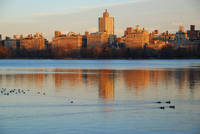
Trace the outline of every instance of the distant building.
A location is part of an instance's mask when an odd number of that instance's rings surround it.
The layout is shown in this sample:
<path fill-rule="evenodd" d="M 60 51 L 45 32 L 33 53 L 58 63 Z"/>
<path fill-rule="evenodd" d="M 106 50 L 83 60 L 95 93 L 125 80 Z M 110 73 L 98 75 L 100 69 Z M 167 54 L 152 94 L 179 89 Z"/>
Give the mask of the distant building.
<path fill-rule="evenodd" d="M 23 38 L 23 35 L 14 35 L 13 37 L 14 43 L 13 48 L 16 49 L 20 49 L 20 43 Z"/>
<path fill-rule="evenodd" d="M 146 45 L 144 44 L 148 44 L 149 42 L 149 35 L 147 31 L 143 28 L 144 29 L 140 29 L 139 26 L 136 26 L 136 29 L 134 29 L 130 27 L 128 27 L 124 33 L 124 35 L 121 39 L 121 43 L 124 43 L 127 48 L 136 48 L 140 47 L 142 48 Z"/>
<path fill-rule="evenodd" d="M 51 47 L 51 46 L 48 40 L 46 38 L 45 41 L 45 49 L 50 49 Z"/>
<path fill-rule="evenodd" d="M 55 32 L 55 37 L 52 38 L 52 48 L 61 48 L 66 51 L 71 50 L 78 49 L 82 48 L 82 36 L 79 34 L 77 34 L 73 32 L 70 32 L 66 35 L 60 33 L 62 32 L 56 31 Z"/>
<path fill-rule="evenodd" d="M 14 42 L 10 37 L 6 37 L 6 38 L 3 42 L 3 46 L 8 48 L 11 49 L 13 48 Z"/>
<path fill-rule="evenodd" d="M 26 37 L 24 39 L 22 35 L 18 36 L 15 36 L 14 40 L 16 40 L 15 47 L 15 48 L 19 48 L 20 45 L 20 49 L 23 48 L 29 50 L 41 50 L 45 49 L 45 39 L 42 35 L 41 33 L 37 33 L 35 34 L 30 34 Z"/>
<path fill-rule="evenodd" d="M 159 34 L 158 30 L 155 30 L 149 34 L 149 43 L 151 44 L 155 44 L 156 42 L 157 39 L 158 41 Z"/>
<path fill-rule="evenodd" d="M 59 31 L 55 31 L 55 37 L 61 37 L 61 32 Z"/>
<path fill-rule="evenodd" d="M 188 39 L 187 34 L 184 30 L 184 27 L 183 26 L 179 26 L 179 30 L 178 33 L 177 31 L 173 40 L 175 45 L 184 45 L 189 44 L 189 37 Z"/>
<path fill-rule="evenodd" d="M 158 50 L 162 49 L 164 46 L 169 45 L 169 42 L 174 38 L 174 34 L 171 34 L 167 31 L 160 34 L 159 34 L 158 30 L 155 30 L 149 34 L 149 45 L 146 47 L 152 48 Z"/>
<path fill-rule="evenodd" d="M 188 36 L 190 41 L 194 44 L 200 44 L 200 30 L 195 30 L 195 25 L 191 25 L 190 28 L 191 29 L 187 31 L 187 36 Z"/>
<path fill-rule="evenodd" d="M 110 34 L 114 34 L 114 18 L 113 17 L 109 17 L 109 12 L 108 14 L 107 8 L 103 14 L 103 17 L 99 17 L 99 32 L 104 33 L 105 32 L 110 35 Z"/>
<path fill-rule="evenodd" d="M 105 10 L 104 14 L 103 12 L 103 17 L 99 17 L 99 32 L 91 33 L 89 33 L 87 32 L 84 37 L 83 35 L 84 41 L 84 45 L 87 39 L 87 47 L 90 48 L 96 46 L 102 47 L 105 46 L 110 46 L 115 43 L 115 40 L 116 36 L 114 34 L 114 19 L 113 17 L 109 17 L 109 14 L 107 10 Z"/>
<path fill-rule="evenodd" d="M 122 37 L 118 37 L 114 40 L 116 40 L 116 47 L 120 48 L 124 48 L 125 47 L 124 40 L 126 40 Z"/>
<path fill-rule="evenodd" d="M 117 36 L 115 35 L 109 35 L 108 42 L 108 46 L 114 48 L 112 47 L 116 48 L 117 46 L 116 42 L 117 44 Z"/>
<path fill-rule="evenodd" d="M 88 30 L 87 32 L 86 30 L 85 35 L 82 36 L 82 48 L 87 48 L 87 38 L 89 34 Z"/>
<path fill-rule="evenodd" d="M 108 34 L 105 32 L 100 33 L 102 32 L 95 32 L 97 33 L 92 33 L 87 35 L 87 47 L 90 48 L 96 46 L 102 47 L 103 46 L 108 46 L 109 42 L 109 34 Z"/>
<path fill-rule="evenodd" d="M 167 31 L 164 32 L 160 34 L 159 35 L 159 36 L 155 38 L 155 39 L 163 42 L 164 40 L 165 44 L 171 43 L 174 39 L 175 37 L 175 34 L 170 33 Z"/>

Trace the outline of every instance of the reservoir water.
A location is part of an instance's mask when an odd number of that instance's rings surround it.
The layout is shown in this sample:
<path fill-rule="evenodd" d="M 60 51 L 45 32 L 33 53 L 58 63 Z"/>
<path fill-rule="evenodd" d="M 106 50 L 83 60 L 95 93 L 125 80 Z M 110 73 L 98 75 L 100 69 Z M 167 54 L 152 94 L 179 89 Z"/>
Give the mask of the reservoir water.
<path fill-rule="evenodd" d="M 200 134 L 200 60 L 0 60 L 0 134 L 94 134 L 184 134 Z"/>

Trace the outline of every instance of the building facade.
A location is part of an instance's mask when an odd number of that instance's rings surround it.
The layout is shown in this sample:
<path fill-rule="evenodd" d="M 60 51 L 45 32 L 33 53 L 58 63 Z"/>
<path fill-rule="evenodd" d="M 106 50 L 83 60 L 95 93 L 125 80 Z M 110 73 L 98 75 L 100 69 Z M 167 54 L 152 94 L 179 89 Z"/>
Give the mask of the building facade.
<path fill-rule="evenodd" d="M 200 46 L 200 30 L 195 30 L 195 25 L 191 25 L 190 28 L 191 29 L 187 31 L 187 36 L 188 34 L 189 40 L 190 40 L 192 44 L 199 44 Z"/>
<path fill-rule="evenodd" d="M 61 32 L 55 31 L 55 37 L 53 37 L 52 42 L 52 48 L 61 48 L 66 51 L 71 50 L 79 49 L 82 48 L 82 36 L 79 34 L 78 34 L 71 32 L 66 35 L 59 33 Z"/>
<path fill-rule="evenodd" d="M 173 40 L 175 45 L 184 45 L 189 44 L 189 39 L 187 35 L 187 32 L 184 31 L 184 27 L 183 26 L 179 26 L 179 30 L 180 31 L 176 32 L 174 39 L 175 40 Z"/>
<path fill-rule="evenodd" d="M 149 43 L 151 44 L 155 44 L 158 37 L 159 37 L 159 33 L 158 30 L 155 30 L 149 34 Z"/>
<path fill-rule="evenodd" d="M 24 35 L 14 35 L 13 42 L 14 40 L 14 48 L 17 49 L 35 50 L 44 50 L 46 48 L 45 45 L 45 39 L 41 33 L 37 33 L 35 34 L 29 34 L 28 36 L 24 37 L 22 36 Z"/>
<path fill-rule="evenodd" d="M 90 48 L 96 46 L 102 47 L 103 46 L 107 46 L 109 42 L 109 34 L 108 34 L 105 32 L 95 32 L 97 33 L 92 33 L 87 35 L 87 47 Z"/>
<path fill-rule="evenodd" d="M 99 32 L 104 33 L 105 32 L 110 35 L 111 33 L 113 36 L 114 32 L 114 17 L 109 17 L 109 12 L 108 14 L 107 8 L 103 14 L 103 17 L 99 17 Z"/>
<path fill-rule="evenodd" d="M 166 45 L 167 44 L 173 42 L 174 38 L 175 38 L 175 34 L 170 33 L 167 31 L 164 32 L 159 35 L 159 37 L 155 38 L 160 41 L 164 41 Z"/>
<path fill-rule="evenodd" d="M 6 37 L 4 41 L 3 42 L 3 46 L 7 48 L 12 49 L 14 45 L 14 41 L 9 37 Z"/>
<path fill-rule="evenodd" d="M 128 27 L 124 33 L 124 35 L 121 39 L 121 43 L 124 43 L 127 48 L 142 48 L 146 45 L 149 44 L 149 34 L 144 28 L 142 29 L 141 30 L 139 26 L 136 26 L 136 29 L 134 29 L 130 27 Z"/>

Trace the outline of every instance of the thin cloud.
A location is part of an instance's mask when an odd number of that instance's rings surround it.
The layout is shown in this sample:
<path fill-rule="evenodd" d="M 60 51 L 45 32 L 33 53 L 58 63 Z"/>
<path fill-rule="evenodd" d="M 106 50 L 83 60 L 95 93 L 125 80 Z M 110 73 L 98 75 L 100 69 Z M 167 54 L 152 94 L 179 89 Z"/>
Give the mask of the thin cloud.
<path fill-rule="evenodd" d="M 150 0 L 129 0 L 131 1 L 122 2 L 118 2 L 112 3 L 101 5 L 93 6 L 95 5 L 87 6 L 80 6 L 74 7 L 72 11 L 65 13 L 62 12 L 58 13 L 43 13 L 37 12 L 32 14 L 33 17 L 47 17 L 58 16 L 62 16 L 69 15 L 73 13 L 80 13 L 86 11 L 88 11 L 94 9 L 109 8 L 117 6 L 129 4 L 148 1 Z"/>
<path fill-rule="evenodd" d="M 92 9 L 101 8 L 111 7 L 123 5 L 128 4 L 136 3 L 140 2 L 149 1 L 147 0 L 130 0 L 132 1 L 121 2 L 111 3 L 103 5 L 95 6 L 81 6 L 77 7 L 77 9 L 84 10 L 88 10 Z"/>
<path fill-rule="evenodd" d="M 33 24 L 37 23 L 41 23 L 39 21 L 35 20 L 21 19 L 17 19 L 19 20 L 0 20 L 0 23 L 1 25 L 6 24 L 32 24 L 35 23 Z"/>

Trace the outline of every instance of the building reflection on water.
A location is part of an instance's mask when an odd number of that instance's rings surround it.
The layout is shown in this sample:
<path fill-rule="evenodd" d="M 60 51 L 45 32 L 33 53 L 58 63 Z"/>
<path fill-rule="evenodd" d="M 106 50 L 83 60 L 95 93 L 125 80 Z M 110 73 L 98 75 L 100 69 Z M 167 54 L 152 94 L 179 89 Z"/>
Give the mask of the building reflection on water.
<path fill-rule="evenodd" d="M 107 100 L 111 100 L 114 99 L 114 75 L 113 71 L 109 70 L 102 70 L 100 71 L 99 84 L 99 97 L 104 98 Z"/>
<path fill-rule="evenodd" d="M 127 87 L 130 89 L 135 89 L 136 91 L 136 93 L 138 96 L 141 91 L 142 90 L 146 90 L 144 89 L 148 88 L 150 80 L 149 81 L 150 77 L 149 78 L 150 74 L 150 71 L 146 70 L 126 70 L 122 72 L 123 75 L 123 79 L 126 84 L 126 88 Z"/>
<path fill-rule="evenodd" d="M 63 90 L 69 90 L 73 91 L 77 89 L 84 90 L 86 95 L 90 87 L 91 91 L 97 90 L 99 98 L 103 98 L 106 100 L 111 100 L 115 98 L 115 91 L 120 85 L 120 90 L 128 89 L 136 91 L 134 95 L 138 95 L 145 92 L 150 89 L 158 89 L 160 85 L 164 88 L 173 89 L 177 90 L 179 93 L 184 94 L 185 90 L 189 90 L 193 94 L 200 86 L 200 70 L 190 69 L 182 69 L 174 70 L 176 69 L 166 70 L 122 70 L 118 71 L 108 70 L 93 70 L 71 69 L 56 69 L 49 71 L 51 73 L 46 73 L 46 70 L 39 69 L 39 73 L 35 73 L 13 74 L 0 74 L 0 84 L 1 88 L 5 87 L 12 88 L 24 88 L 36 90 L 43 89 L 48 90 L 49 87 L 55 90 L 55 92 L 63 92 Z"/>
<path fill-rule="evenodd" d="M 64 89 L 68 87 L 73 88 L 77 86 L 81 87 L 82 83 L 82 76 L 83 78 L 82 74 L 83 75 L 82 71 L 84 70 L 78 69 L 74 70 L 72 69 L 68 70 L 62 69 L 55 69 L 54 71 L 55 73 L 53 75 L 56 91 L 59 92 L 62 90 L 60 89 Z"/>

